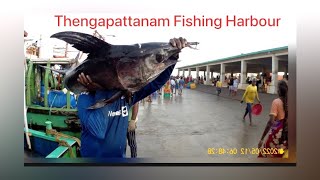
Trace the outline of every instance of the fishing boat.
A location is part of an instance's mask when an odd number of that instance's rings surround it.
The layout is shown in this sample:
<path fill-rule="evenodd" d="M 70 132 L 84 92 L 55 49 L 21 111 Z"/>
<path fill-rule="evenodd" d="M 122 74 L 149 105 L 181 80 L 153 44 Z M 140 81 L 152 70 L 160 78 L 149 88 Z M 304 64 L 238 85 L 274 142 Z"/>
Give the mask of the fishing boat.
<path fill-rule="evenodd" d="M 26 109 L 27 129 L 25 126 L 25 148 L 28 146 L 27 137 L 30 138 L 31 150 L 43 156 L 52 158 L 67 157 L 74 157 L 78 154 L 77 150 L 80 146 L 80 139 L 79 141 L 81 127 L 79 119 L 77 115 L 76 100 L 76 95 L 64 88 L 61 75 L 59 74 L 55 74 L 49 69 L 43 69 L 38 65 L 44 65 L 51 68 L 51 67 L 69 64 L 75 59 L 69 59 L 56 58 L 52 59 L 29 59 L 26 74 L 26 94 L 25 98 L 26 104 Z"/>
<path fill-rule="evenodd" d="M 52 47 L 51 51 L 54 53 L 48 57 L 41 57 L 43 48 L 42 40 L 40 35 L 40 39 L 26 48 L 25 75 L 25 95 L 24 142 L 25 156 L 30 157 L 57 158 L 76 158 L 80 156 L 80 150 L 81 144 L 80 140 L 81 125 L 80 120 L 77 114 L 77 95 L 64 88 L 63 81 L 63 75 L 52 71 L 51 69 L 67 69 L 81 61 L 83 53 L 80 51 L 76 51 L 70 48 L 68 44 L 63 47 Z M 105 40 L 103 36 L 94 30 L 93 36 Z M 69 52 L 77 52 L 76 58 L 68 58 Z M 28 33 L 24 33 L 25 40 Z M 39 66 L 45 66 L 49 68 L 43 68 Z M 36 46 L 39 42 L 40 47 Z"/>
<path fill-rule="evenodd" d="M 49 69 L 40 68 L 40 65 L 52 68 L 64 68 L 69 66 L 74 63 L 77 59 L 67 57 L 68 48 L 68 44 L 65 46 L 65 55 L 53 55 L 52 58 L 41 58 L 41 47 L 36 47 L 38 46 L 34 43 L 24 49 L 27 54 L 25 64 L 25 95 L 24 142 L 25 156 L 30 157 L 57 158 L 74 158 L 79 157 L 79 149 L 81 145 L 80 138 L 81 125 L 77 113 L 76 100 L 77 96 L 63 87 L 63 75 L 55 73 Z"/>

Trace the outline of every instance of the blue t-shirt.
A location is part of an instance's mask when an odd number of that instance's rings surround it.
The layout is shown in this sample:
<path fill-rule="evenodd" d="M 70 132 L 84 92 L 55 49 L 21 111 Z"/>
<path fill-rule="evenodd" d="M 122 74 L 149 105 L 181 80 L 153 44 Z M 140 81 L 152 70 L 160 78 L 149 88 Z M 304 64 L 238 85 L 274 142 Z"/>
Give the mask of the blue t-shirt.
<path fill-rule="evenodd" d="M 81 121 L 82 130 L 81 135 L 81 148 L 80 152 L 82 157 L 90 157 L 94 158 L 103 157 L 125 157 L 126 141 L 126 136 L 128 125 L 129 108 L 137 102 L 151 94 L 163 86 L 170 76 L 176 64 L 174 64 L 161 73 L 155 80 L 151 82 L 142 89 L 134 94 L 131 105 L 127 103 L 123 96 L 111 104 L 99 109 L 92 110 L 87 108 L 94 104 L 97 101 L 103 99 L 108 99 L 117 92 L 115 91 L 96 91 L 96 94 L 82 93 L 78 99 L 78 114 Z"/>
<path fill-rule="evenodd" d="M 179 82 L 180 87 L 183 87 L 185 82 L 184 81 L 183 79 L 180 79 Z"/>

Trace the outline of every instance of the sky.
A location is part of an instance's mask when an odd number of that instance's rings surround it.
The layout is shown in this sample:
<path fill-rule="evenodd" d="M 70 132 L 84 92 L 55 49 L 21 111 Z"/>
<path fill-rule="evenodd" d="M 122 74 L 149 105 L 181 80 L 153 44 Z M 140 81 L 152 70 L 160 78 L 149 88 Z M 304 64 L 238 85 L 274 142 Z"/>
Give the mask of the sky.
<path fill-rule="evenodd" d="M 183 15 L 190 18 L 194 16 L 200 18 L 203 16 L 207 18 L 222 18 L 223 25 L 221 29 L 216 29 L 213 27 L 176 27 L 172 26 L 168 27 L 111 27 L 108 29 L 99 26 L 96 30 L 101 34 L 106 37 L 106 41 L 112 44 L 131 44 L 149 42 L 168 42 L 170 38 L 177 37 L 184 37 L 190 42 L 194 41 L 200 43 L 197 50 L 186 48 L 180 53 L 180 62 L 177 63 L 176 67 L 188 65 L 251 52 L 288 45 L 290 38 L 295 31 L 294 16 L 288 9 L 284 10 L 287 5 L 278 2 L 276 7 L 272 1 L 264 5 L 254 5 L 248 6 L 247 1 L 233 2 L 227 1 L 212 3 L 217 6 L 208 6 L 200 1 L 184 1 L 184 5 L 178 2 L 166 1 L 167 0 L 157 1 L 153 4 L 149 1 L 139 0 L 131 2 L 121 0 L 110 4 L 101 2 L 82 7 L 82 5 L 72 8 L 61 8 L 60 10 L 40 9 L 36 11 L 32 11 L 24 16 L 24 28 L 29 34 L 29 38 L 36 40 L 42 37 L 42 44 L 50 48 L 54 45 L 64 46 L 65 42 L 58 40 L 48 38 L 53 34 L 62 31 L 77 31 L 92 34 L 95 30 L 88 27 L 58 27 L 58 22 L 54 15 L 65 15 L 71 18 L 111 18 L 127 16 L 150 18 L 168 18 L 173 21 L 173 15 Z M 227 15 L 231 16 L 235 15 L 239 18 L 248 18 L 252 15 L 257 18 L 281 18 L 280 22 L 278 27 L 226 27 L 224 22 Z M 107 35 L 116 35 L 114 37 Z M 177 73 L 176 69 L 173 74 Z"/>

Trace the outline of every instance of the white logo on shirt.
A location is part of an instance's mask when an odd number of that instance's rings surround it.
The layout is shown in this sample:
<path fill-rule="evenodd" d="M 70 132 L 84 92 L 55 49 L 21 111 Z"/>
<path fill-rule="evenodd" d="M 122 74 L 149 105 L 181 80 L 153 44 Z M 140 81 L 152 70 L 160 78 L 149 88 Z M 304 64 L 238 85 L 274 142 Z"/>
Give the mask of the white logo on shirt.
<path fill-rule="evenodd" d="M 108 114 L 109 117 L 119 116 L 122 115 L 122 117 L 128 116 L 128 113 L 127 106 L 123 106 L 122 105 L 121 110 L 115 111 L 109 111 Z"/>
<path fill-rule="evenodd" d="M 122 115 L 123 117 L 128 116 L 128 113 L 127 106 L 122 106 Z"/>

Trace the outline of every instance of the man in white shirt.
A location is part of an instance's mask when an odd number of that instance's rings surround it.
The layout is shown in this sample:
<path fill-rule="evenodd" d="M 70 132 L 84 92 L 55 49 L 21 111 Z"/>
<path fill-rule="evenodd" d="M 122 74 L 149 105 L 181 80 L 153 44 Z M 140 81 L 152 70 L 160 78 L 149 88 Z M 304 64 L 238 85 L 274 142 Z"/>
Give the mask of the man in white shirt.
<path fill-rule="evenodd" d="M 237 94 L 237 90 L 239 82 L 237 78 L 238 77 L 234 77 L 233 84 L 233 96 L 236 96 Z"/>
<path fill-rule="evenodd" d="M 170 85 L 171 89 L 171 95 L 174 95 L 172 94 L 177 92 L 174 92 L 176 83 L 175 82 L 174 78 L 171 78 L 170 84 L 171 86 Z"/>

